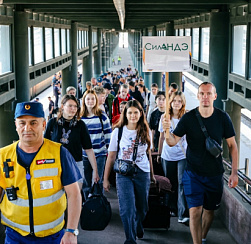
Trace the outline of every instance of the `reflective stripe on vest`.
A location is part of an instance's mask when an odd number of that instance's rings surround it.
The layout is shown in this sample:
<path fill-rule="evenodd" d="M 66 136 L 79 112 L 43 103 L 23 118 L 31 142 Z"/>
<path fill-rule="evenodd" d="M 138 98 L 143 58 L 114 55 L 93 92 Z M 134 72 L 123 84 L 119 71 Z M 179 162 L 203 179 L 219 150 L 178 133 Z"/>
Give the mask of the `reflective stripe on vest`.
<path fill-rule="evenodd" d="M 35 233 L 46 230 L 51 229 L 58 225 L 62 222 L 63 222 L 64 218 L 64 214 L 56 220 L 52 222 L 46 224 L 40 225 L 35 225 L 34 228 Z M 29 232 L 30 230 L 30 226 L 28 225 L 24 225 L 18 224 L 8 219 L 1 213 L 1 219 L 7 224 L 11 226 L 15 227 L 24 231 Z"/>
<path fill-rule="evenodd" d="M 47 169 L 43 169 L 35 170 L 33 171 L 34 175 L 34 178 L 44 177 L 49 176 L 47 177 L 53 176 L 57 176 L 58 174 L 58 168 L 49 168 Z"/>
<path fill-rule="evenodd" d="M 58 192 L 48 197 L 39 198 L 37 199 L 33 199 L 33 207 L 38 207 L 43 206 L 47 204 L 50 204 L 58 200 L 64 195 L 65 191 L 63 189 Z M 29 199 L 26 200 L 24 199 L 19 198 L 16 200 L 10 202 L 12 203 L 19 206 L 24 207 L 29 207 Z M 7 198 L 7 193 L 6 196 Z"/>

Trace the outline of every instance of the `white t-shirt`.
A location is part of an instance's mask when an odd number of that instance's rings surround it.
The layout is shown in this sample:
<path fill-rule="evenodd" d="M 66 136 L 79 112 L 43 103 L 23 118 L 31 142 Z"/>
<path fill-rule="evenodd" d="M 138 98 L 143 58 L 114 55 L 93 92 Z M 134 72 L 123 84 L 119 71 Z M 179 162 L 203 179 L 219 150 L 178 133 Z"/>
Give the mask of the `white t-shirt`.
<path fill-rule="evenodd" d="M 161 156 L 164 160 L 171 161 L 178 161 L 183 159 L 187 157 L 184 154 L 182 148 L 181 150 L 180 142 L 182 146 L 185 152 L 186 152 L 187 147 L 187 143 L 186 138 L 187 137 L 183 136 L 180 141 L 176 145 L 172 147 L 168 146 L 168 145 L 164 139 L 163 146 Z M 170 133 L 174 133 L 173 132 L 179 121 L 179 119 L 172 118 L 173 123 L 171 123 L 170 129 Z M 159 127 L 159 132 L 164 132 L 162 124 L 162 120 L 160 120 Z M 174 127 L 173 129 L 173 125 L 174 123 Z"/>
<path fill-rule="evenodd" d="M 124 125 L 122 135 L 119 148 L 120 148 L 118 155 L 118 159 L 121 159 L 128 160 L 132 161 L 134 145 L 136 139 L 137 131 L 135 130 L 130 130 L 125 126 Z M 141 142 L 139 139 L 139 144 L 138 148 L 137 155 L 135 162 L 139 168 L 145 172 L 150 172 L 150 165 L 146 152 L 148 145 L 146 144 L 141 144 Z M 113 151 L 117 151 L 118 132 L 119 130 L 120 129 L 116 128 L 112 131 L 110 143 L 108 150 L 108 152 Z M 150 140 L 152 143 L 151 134 L 149 130 Z"/>

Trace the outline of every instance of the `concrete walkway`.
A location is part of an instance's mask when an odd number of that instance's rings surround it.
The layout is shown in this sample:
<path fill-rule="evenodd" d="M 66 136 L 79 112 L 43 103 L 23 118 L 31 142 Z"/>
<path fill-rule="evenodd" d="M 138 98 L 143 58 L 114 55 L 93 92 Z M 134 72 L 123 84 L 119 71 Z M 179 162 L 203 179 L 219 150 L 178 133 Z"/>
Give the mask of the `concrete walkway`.
<path fill-rule="evenodd" d="M 125 235 L 123 229 L 122 223 L 120 219 L 118 207 L 118 202 L 115 189 L 114 188 L 108 193 L 106 195 L 111 204 L 112 208 L 112 218 L 109 224 L 104 231 L 86 231 L 80 230 L 80 234 L 78 240 L 78 244 L 123 244 L 125 240 Z M 185 225 L 178 223 L 177 217 L 172 217 L 170 226 L 169 230 L 163 229 L 145 229 L 145 233 L 143 239 L 137 241 L 138 244 L 144 244 L 148 243 L 155 244 L 192 244 L 192 239 L 190 233 L 189 227 Z M 207 239 L 207 244 L 237 244 L 230 235 L 226 229 L 217 217 L 216 217 L 210 230 Z"/>
<path fill-rule="evenodd" d="M 116 65 L 114 65 L 107 70 L 112 71 L 115 73 L 115 72 L 120 70 L 121 69 L 126 69 L 130 63 L 133 72 L 135 69 L 130 53 L 128 48 L 119 48 L 117 53 L 115 57 L 115 59 Z M 117 60 L 117 59 L 119 55 L 121 58 L 121 65 L 116 64 L 118 63 Z"/>

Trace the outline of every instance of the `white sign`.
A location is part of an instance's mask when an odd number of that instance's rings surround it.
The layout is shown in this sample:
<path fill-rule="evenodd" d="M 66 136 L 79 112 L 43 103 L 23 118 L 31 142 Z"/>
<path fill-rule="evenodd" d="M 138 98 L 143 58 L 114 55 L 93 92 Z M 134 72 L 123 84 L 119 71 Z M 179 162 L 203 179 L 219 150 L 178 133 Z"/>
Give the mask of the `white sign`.
<path fill-rule="evenodd" d="M 172 36 L 162 36 L 146 37 L 142 36 L 142 47 L 143 55 L 142 53 L 143 67 L 143 72 L 176 72 L 191 71 L 190 67 L 191 65 L 191 37 L 185 36 L 178 36 L 180 37 Z"/>

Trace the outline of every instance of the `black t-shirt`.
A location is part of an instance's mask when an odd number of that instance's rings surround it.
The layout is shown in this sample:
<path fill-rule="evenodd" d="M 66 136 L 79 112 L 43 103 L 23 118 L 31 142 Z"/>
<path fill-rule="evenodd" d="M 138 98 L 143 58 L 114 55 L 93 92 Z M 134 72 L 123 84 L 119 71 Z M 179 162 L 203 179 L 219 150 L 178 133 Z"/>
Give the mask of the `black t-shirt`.
<path fill-rule="evenodd" d="M 154 138 L 154 146 L 156 150 L 158 147 L 160 132 L 158 131 L 159 123 L 160 119 L 162 114 L 164 114 L 164 112 L 161 112 L 158 108 L 156 109 L 151 113 L 149 126 L 151 130 L 154 130 L 155 131 Z"/>
<path fill-rule="evenodd" d="M 134 92 L 133 93 L 130 89 L 129 93 L 130 95 L 131 96 L 135 99 L 141 104 L 142 108 L 143 108 L 144 99 L 143 98 L 141 95 L 141 94 L 137 89 L 136 91 L 136 87 Z"/>
<path fill-rule="evenodd" d="M 55 120 L 58 118 L 53 118 L 49 120 L 44 136 L 44 137 L 51 140 L 55 142 L 61 143 L 65 148 L 67 148 L 77 162 L 82 160 L 82 149 L 91 149 L 92 145 L 89 133 L 87 128 L 85 124 L 82 120 L 77 121 L 77 124 L 74 126 L 70 126 L 70 123 L 64 120 L 64 121 L 63 125 L 59 125 L 57 121 Z"/>
<path fill-rule="evenodd" d="M 195 109 L 194 109 L 184 115 L 179 122 L 173 133 L 180 137 L 186 135 L 186 139 L 188 144 L 187 151 L 187 169 L 193 171 L 199 175 L 204 176 L 216 176 L 222 174 L 224 171 L 222 162 L 222 158 L 220 155 L 217 159 L 209 153 L 206 149 L 205 144 L 205 137 L 201 129 L 200 125 L 196 116 Z M 220 109 L 214 108 L 214 112 L 210 117 L 206 118 L 201 117 L 203 123 L 206 128 L 209 135 L 212 138 L 216 141 L 221 145 L 223 138 L 227 139 L 236 135 L 229 115 Z"/>

